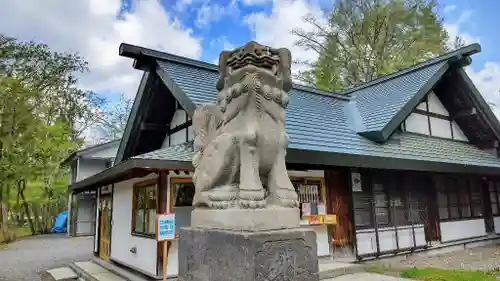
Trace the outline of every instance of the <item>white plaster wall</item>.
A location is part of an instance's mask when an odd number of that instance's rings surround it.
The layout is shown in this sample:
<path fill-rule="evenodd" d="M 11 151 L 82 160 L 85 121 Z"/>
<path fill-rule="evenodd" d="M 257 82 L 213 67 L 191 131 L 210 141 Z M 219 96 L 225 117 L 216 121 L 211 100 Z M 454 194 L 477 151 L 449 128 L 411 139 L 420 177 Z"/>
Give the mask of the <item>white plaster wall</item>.
<path fill-rule="evenodd" d="M 428 96 L 428 100 L 429 112 L 430 112 L 442 115 L 449 116 L 449 114 L 448 112 L 437 96 L 435 94 L 433 91 L 430 91 Z"/>
<path fill-rule="evenodd" d="M 444 242 L 459 240 L 464 239 L 477 237 L 486 235 L 486 228 L 484 219 L 480 219 L 466 220 L 458 221 L 440 222 L 441 236 L 441 241 Z"/>
<path fill-rule="evenodd" d="M 377 253 L 377 247 L 376 234 L 374 229 L 366 229 L 364 230 L 357 230 L 356 234 L 357 250 L 358 255 Z M 397 249 L 396 238 L 396 233 L 394 228 L 380 228 L 379 233 L 380 252 L 395 250 Z M 400 249 L 409 248 L 414 246 L 413 233 L 411 226 L 401 226 L 397 228 L 398 241 Z M 422 246 L 426 245 L 425 234 L 423 225 L 414 225 L 415 235 L 415 242 L 416 246 Z"/>
<path fill-rule="evenodd" d="M 500 234 L 500 217 L 494 217 L 494 223 L 495 233 Z"/>
<path fill-rule="evenodd" d="M 170 135 L 170 137 L 167 135 L 163 141 L 162 148 L 164 148 L 175 145 L 184 143 L 184 142 L 192 140 L 194 138 L 192 125 L 187 128 Z M 172 129 L 180 125 L 181 125 L 190 120 L 189 115 L 186 119 L 186 113 L 183 109 L 178 109 L 174 114 L 170 127 Z M 186 130 L 187 132 L 187 140 L 186 137 Z"/>
<path fill-rule="evenodd" d="M 95 150 L 87 152 L 84 157 L 87 158 L 103 158 L 108 159 L 116 157 L 117 151 L 119 147 L 120 142 L 118 141 L 108 145 L 104 145 L 104 147 L 100 148 L 96 148 Z"/>
<path fill-rule="evenodd" d="M 452 123 L 453 137 L 453 139 L 458 140 L 465 141 L 469 141 L 468 139 L 460 128 L 456 123 L 454 120 Z"/>
<path fill-rule="evenodd" d="M 411 132 L 416 133 L 428 135 L 430 134 L 429 132 L 428 117 L 422 114 L 415 113 L 411 113 L 408 117 L 405 122 L 405 128 L 407 132 Z"/>
<path fill-rule="evenodd" d="M 317 253 L 318 257 L 326 256 L 330 255 L 330 248 L 329 237 L 327 229 L 327 225 L 316 225 L 314 226 L 301 226 L 304 227 L 309 228 L 314 230 L 316 234 L 317 249 Z"/>
<path fill-rule="evenodd" d="M 86 178 L 96 174 L 106 169 L 106 160 L 102 159 L 79 159 L 77 177 L 77 181 L 80 181 Z"/>
<path fill-rule="evenodd" d="M 156 177 L 156 175 L 150 175 L 143 178 L 136 178 L 115 184 L 113 198 L 112 223 L 111 252 L 111 258 L 116 261 L 133 267 L 153 275 L 157 275 L 157 242 L 155 239 L 132 236 L 131 232 L 132 214 L 133 183 Z M 129 251 L 135 246 L 137 250 L 135 254 Z"/>
<path fill-rule="evenodd" d="M 452 139 L 452 130 L 450 125 L 450 121 L 430 116 L 430 120 L 431 128 L 431 132 L 432 136 L 440 137 L 450 139 Z"/>

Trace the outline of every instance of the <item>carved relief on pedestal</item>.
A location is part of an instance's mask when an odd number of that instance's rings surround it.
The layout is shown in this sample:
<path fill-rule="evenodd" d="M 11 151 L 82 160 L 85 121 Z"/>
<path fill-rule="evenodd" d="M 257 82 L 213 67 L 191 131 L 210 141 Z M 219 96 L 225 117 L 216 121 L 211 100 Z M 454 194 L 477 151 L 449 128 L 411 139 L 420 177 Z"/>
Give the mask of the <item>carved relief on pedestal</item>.
<path fill-rule="evenodd" d="M 197 207 L 203 207 L 216 209 L 237 208 L 264 208 L 271 205 L 283 207 L 298 207 L 297 195 L 289 179 L 285 165 L 285 158 L 288 142 L 284 125 L 286 108 L 289 100 L 288 93 L 292 86 L 290 74 L 291 55 L 288 49 L 275 49 L 261 45 L 255 42 L 249 42 L 244 46 L 231 51 L 223 51 L 219 58 L 219 79 L 216 86 L 218 91 L 216 104 L 206 104 L 198 107 L 193 116 L 193 123 L 196 153 L 193 160 L 195 171 L 193 178 L 196 190 L 193 204 Z"/>

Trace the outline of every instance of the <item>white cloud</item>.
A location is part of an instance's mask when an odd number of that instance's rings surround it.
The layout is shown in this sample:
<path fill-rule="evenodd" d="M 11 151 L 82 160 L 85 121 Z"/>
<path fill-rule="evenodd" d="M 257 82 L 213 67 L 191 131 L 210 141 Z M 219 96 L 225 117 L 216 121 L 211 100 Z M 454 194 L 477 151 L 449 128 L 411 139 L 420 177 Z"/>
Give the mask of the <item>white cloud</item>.
<path fill-rule="evenodd" d="M 196 27 L 201 28 L 207 27 L 211 23 L 217 21 L 224 16 L 228 16 L 239 17 L 240 13 L 239 9 L 237 5 L 236 0 L 232 0 L 231 2 L 226 5 L 215 4 L 211 4 L 209 0 L 206 0 L 203 4 L 195 9 L 197 12 L 197 17 L 195 21 Z"/>
<path fill-rule="evenodd" d="M 445 12 L 443 13 L 448 13 L 455 10 L 456 9 L 456 5 L 450 4 L 452 5 L 449 5 L 445 6 L 443 10 Z"/>
<path fill-rule="evenodd" d="M 500 115 L 500 64 L 497 62 L 488 62 L 484 64 L 483 68 L 476 72 L 470 67 L 465 68 L 467 73 L 487 102 L 494 104 L 493 109 L 498 118 Z M 466 44 L 479 43 L 481 38 L 472 35 L 463 31 L 463 26 L 469 23 L 472 19 L 473 15 L 472 11 L 463 11 L 460 15 L 457 21 L 453 23 L 445 23 L 444 26 L 448 32 L 450 37 L 450 43 L 452 43 L 456 36 L 463 38 Z M 449 12 L 457 7 L 448 8 Z"/>
<path fill-rule="evenodd" d="M 466 70 L 467 73 L 487 102 L 493 105 L 493 110 L 498 117 L 500 117 L 500 64 L 497 62 L 487 62 L 482 69 L 476 72 L 472 69 L 468 67 Z"/>
<path fill-rule="evenodd" d="M 292 54 L 294 60 L 311 61 L 317 59 L 317 53 L 311 50 L 307 50 L 294 44 L 298 38 L 289 31 L 295 28 L 301 28 L 307 31 L 311 31 L 315 28 L 309 24 L 305 23 L 302 19 L 306 15 L 311 14 L 322 21 L 326 19 L 319 6 L 316 1 L 298 0 L 274 0 L 272 12 L 268 14 L 261 12 L 248 15 L 244 21 L 249 25 L 253 35 L 253 39 L 262 44 L 278 48 L 283 47 L 289 48 Z M 294 65 L 293 71 L 304 70 L 305 66 L 298 65 Z"/>
<path fill-rule="evenodd" d="M 200 58 L 202 50 L 201 45 L 201 39 L 193 36 L 191 30 L 183 27 L 181 23 L 169 15 L 161 6 L 157 0 L 151 0 L 143 1 L 133 0 L 132 12 L 122 14 L 121 20 L 116 18 L 121 6 L 121 0 L 74 0 L 70 1 L 56 0 L 52 1 L 8 0 L 0 0 L 0 25 L 4 34 L 16 37 L 22 40 L 32 40 L 45 43 L 55 50 L 77 52 L 85 58 L 89 63 L 90 72 L 81 77 L 80 84 L 84 88 L 99 92 L 107 91 L 124 93 L 130 96 L 135 95 L 141 72 L 133 69 L 131 60 L 117 56 L 120 43 L 124 42 L 162 50 L 184 56 L 195 58 Z"/>
<path fill-rule="evenodd" d="M 452 44 L 457 36 L 460 36 L 464 41 L 466 45 L 474 43 L 478 43 L 480 42 L 479 38 L 463 31 L 463 26 L 469 22 L 473 14 L 472 11 L 463 11 L 460 15 L 456 21 L 452 23 L 444 23 L 444 27 L 447 31 L 450 39 L 450 44 Z"/>
<path fill-rule="evenodd" d="M 16 0 L 18 1 L 0 0 L 0 20 L 1 32 L 6 35 L 16 37 L 21 40 L 31 40 L 48 44 L 53 50 L 62 52 L 66 51 L 77 52 L 87 60 L 90 71 L 80 77 L 80 87 L 97 92 L 119 92 L 131 97 L 135 96 L 142 72 L 132 68 L 132 60 L 118 56 L 119 45 L 123 42 L 166 51 L 180 55 L 198 59 L 202 54 L 201 39 L 193 36 L 191 30 L 183 27 L 181 23 L 166 13 L 157 0 L 132 0 L 131 12 L 122 14 L 118 21 L 117 17 L 121 4 L 121 0 L 78 0 L 66 1 L 62 0 L 44 1 Z M 94 129 L 90 128 L 83 134 L 88 142 L 93 142 L 97 133 Z M 184 4 L 189 4 L 187 0 L 183 0 Z"/>
<path fill-rule="evenodd" d="M 267 4 L 268 2 L 272 2 L 272 0 L 241 0 L 241 2 L 245 5 L 249 6 L 258 5 Z"/>

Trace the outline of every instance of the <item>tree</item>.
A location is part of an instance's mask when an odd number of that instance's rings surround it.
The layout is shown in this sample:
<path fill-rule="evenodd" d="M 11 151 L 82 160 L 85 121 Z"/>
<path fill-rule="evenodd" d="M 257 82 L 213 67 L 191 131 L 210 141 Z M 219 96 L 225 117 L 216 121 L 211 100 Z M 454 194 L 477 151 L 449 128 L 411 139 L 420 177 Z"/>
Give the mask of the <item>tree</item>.
<path fill-rule="evenodd" d="M 33 234 L 49 232 L 51 226 L 52 218 L 60 211 L 66 208 L 67 190 L 67 167 L 63 167 L 59 164 L 69 153 L 83 144 L 80 135 L 83 130 L 97 121 L 97 113 L 102 101 L 94 93 L 77 88 L 77 77 L 87 70 L 85 60 L 76 54 L 55 52 L 46 45 L 32 42 L 23 42 L 0 34 L 0 215 L 0 226 L 3 238 L 9 240 L 8 221 L 10 217 L 16 217 L 23 222 L 26 217 Z"/>
<path fill-rule="evenodd" d="M 312 50 L 318 53 L 318 60 L 311 62 L 297 62 L 311 65 L 310 70 L 299 73 L 295 78 L 307 84 L 311 84 L 321 89 L 329 91 L 338 91 L 370 81 L 380 76 L 385 75 L 410 66 L 464 44 L 462 39 L 457 38 L 451 47 L 449 43 L 449 37 L 443 26 L 443 19 L 436 14 L 437 2 L 433 0 L 337 0 L 325 24 L 310 14 L 303 19 L 315 28 L 312 32 L 301 29 L 295 29 L 291 32 L 300 38 L 295 44 L 307 49 Z"/>
<path fill-rule="evenodd" d="M 122 94 L 121 94 L 118 102 L 110 107 L 104 109 L 100 115 L 97 124 L 97 129 L 99 136 L 100 142 L 105 142 L 120 139 L 123 135 L 133 103 L 132 99 Z"/>

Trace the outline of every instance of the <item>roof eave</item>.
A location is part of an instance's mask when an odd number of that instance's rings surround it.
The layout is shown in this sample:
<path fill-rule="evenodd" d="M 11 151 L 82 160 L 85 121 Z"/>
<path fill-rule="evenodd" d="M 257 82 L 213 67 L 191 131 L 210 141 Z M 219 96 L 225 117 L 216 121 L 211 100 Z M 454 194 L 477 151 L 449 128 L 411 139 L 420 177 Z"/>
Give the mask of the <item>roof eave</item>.
<path fill-rule="evenodd" d="M 493 112 L 488 104 L 474 84 L 470 78 L 463 69 L 458 69 L 457 72 L 469 88 L 471 92 L 471 97 L 473 102 L 479 110 L 481 115 L 483 115 L 498 139 L 500 139 L 500 123 L 498 119 Z"/>
<path fill-rule="evenodd" d="M 154 81 L 154 75 L 147 71 L 144 72 L 140 83 L 137 92 L 134 102 L 131 109 L 123 135 L 121 139 L 117 153 L 115 159 L 115 163 L 120 163 L 122 161 L 127 149 L 131 135 L 138 127 L 140 123 L 140 120 L 137 120 L 138 114 L 142 109 L 146 106 L 143 97 L 145 92 L 149 91 Z"/>
<path fill-rule="evenodd" d="M 97 174 L 75 183 L 69 186 L 69 191 L 75 191 L 93 189 L 123 181 L 133 177 L 126 177 L 126 173 L 134 169 L 138 169 L 144 171 L 145 174 L 160 170 L 166 170 L 170 169 L 175 170 L 192 169 L 192 165 L 191 162 L 148 159 L 130 159 L 117 165 L 107 169 Z"/>

